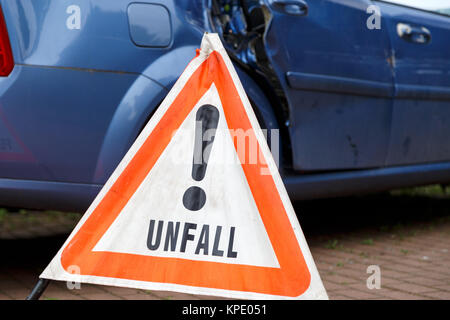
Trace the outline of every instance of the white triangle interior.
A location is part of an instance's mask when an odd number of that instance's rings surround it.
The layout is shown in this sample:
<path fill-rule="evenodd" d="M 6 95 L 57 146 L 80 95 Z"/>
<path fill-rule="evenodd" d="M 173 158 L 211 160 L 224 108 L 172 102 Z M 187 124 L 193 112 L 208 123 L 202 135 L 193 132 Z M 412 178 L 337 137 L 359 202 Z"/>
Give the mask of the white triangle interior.
<path fill-rule="evenodd" d="M 221 102 L 214 83 L 196 105 L 183 122 L 147 176 L 113 223 L 95 246 L 93 251 L 101 251 L 127 253 L 140 255 L 177 258 L 279 268 L 279 264 L 259 213 L 231 138 Z M 207 167 L 204 179 L 198 182 L 191 177 L 194 146 L 196 112 L 204 103 L 216 106 L 220 114 L 218 126 Z M 206 193 L 206 202 L 203 208 L 197 211 L 189 211 L 184 207 L 182 199 L 185 191 L 192 186 L 200 186 Z M 164 251 L 168 221 L 181 222 L 175 251 Z M 150 219 L 155 221 L 154 237 L 158 221 L 164 221 L 159 249 L 151 250 L 147 247 Z M 189 231 L 195 239 L 187 242 L 185 252 L 179 252 L 185 222 L 195 224 L 196 228 Z M 202 229 L 207 224 L 209 229 L 209 238 L 208 255 L 203 249 L 195 253 Z M 223 256 L 212 255 L 217 225 L 222 227 L 218 249 L 224 251 Z M 232 251 L 237 253 L 236 258 L 227 256 L 231 227 L 235 228 Z"/>

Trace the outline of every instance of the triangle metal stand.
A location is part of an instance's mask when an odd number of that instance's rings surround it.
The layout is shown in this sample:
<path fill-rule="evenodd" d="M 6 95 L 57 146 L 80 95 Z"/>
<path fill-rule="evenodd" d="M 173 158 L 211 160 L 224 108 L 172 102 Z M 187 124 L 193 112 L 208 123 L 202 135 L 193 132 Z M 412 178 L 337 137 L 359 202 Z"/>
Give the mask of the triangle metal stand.
<path fill-rule="evenodd" d="M 35 286 L 32 290 L 30 294 L 27 296 L 26 300 L 39 300 L 39 299 L 48 286 L 50 282 L 50 280 L 46 279 L 39 279 L 39 280 Z"/>

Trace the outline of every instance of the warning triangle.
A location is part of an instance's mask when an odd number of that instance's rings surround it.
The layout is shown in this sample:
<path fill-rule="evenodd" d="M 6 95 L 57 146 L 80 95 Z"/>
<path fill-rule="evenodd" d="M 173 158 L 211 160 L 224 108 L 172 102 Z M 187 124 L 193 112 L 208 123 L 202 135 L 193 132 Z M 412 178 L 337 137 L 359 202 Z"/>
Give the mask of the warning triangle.
<path fill-rule="evenodd" d="M 188 115 L 146 177 L 105 234 L 95 246 L 92 251 L 109 251 L 152 256 L 171 257 L 197 260 L 271 267 L 279 267 L 278 263 L 241 166 L 237 165 L 239 160 L 229 132 L 216 88 L 213 84 Z M 206 104 L 213 105 L 220 111 L 218 125 L 207 165 L 205 178 L 198 182 L 192 179 L 189 166 L 192 166 L 195 135 L 196 115 L 201 107 Z M 199 186 L 205 191 L 206 201 L 200 210 L 191 211 L 185 207 L 182 200 L 185 193 L 192 185 Z M 190 234 L 194 235 L 194 239 L 183 242 L 183 233 L 186 223 L 191 224 Z M 150 231 L 149 221 L 154 221 Z M 149 250 L 148 239 L 153 249 Z M 217 247 L 213 248 L 216 239 Z M 185 248 L 182 253 L 180 246 Z M 149 231 L 153 232 L 149 238 Z"/>
<path fill-rule="evenodd" d="M 41 278 L 160 290 L 168 290 L 240 298 L 288 298 L 323 299 L 327 296 L 289 199 L 262 132 L 232 64 L 216 34 L 205 34 L 200 51 L 188 66 L 58 253 L 42 274 Z"/>

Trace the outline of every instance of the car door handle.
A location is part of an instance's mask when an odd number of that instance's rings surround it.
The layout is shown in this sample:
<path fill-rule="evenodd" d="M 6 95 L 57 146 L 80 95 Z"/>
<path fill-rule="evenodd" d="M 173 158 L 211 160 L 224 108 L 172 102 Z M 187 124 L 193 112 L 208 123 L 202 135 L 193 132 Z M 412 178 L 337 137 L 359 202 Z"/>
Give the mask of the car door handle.
<path fill-rule="evenodd" d="M 271 0 L 270 2 L 274 10 L 291 15 L 302 16 L 304 16 L 308 14 L 308 5 L 305 1 L 301 0 Z"/>
<path fill-rule="evenodd" d="M 402 23 L 398 23 L 397 26 L 397 32 L 398 36 L 407 41 L 419 44 L 426 44 L 430 42 L 431 40 L 431 35 L 430 31 L 426 28 L 424 27 L 418 27 L 412 26 L 408 24 Z"/>

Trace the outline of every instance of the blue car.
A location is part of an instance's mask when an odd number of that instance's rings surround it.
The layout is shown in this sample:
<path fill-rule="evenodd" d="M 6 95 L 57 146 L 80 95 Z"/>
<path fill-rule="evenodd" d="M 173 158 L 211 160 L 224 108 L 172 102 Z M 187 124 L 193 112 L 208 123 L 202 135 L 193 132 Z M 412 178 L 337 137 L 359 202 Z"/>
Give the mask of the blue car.
<path fill-rule="evenodd" d="M 0 206 L 84 210 L 94 198 L 191 59 L 205 31 L 218 33 L 233 61 L 262 127 L 280 130 L 280 171 L 292 200 L 318 198 L 379 191 L 408 186 L 450 182 L 450 0 L 388 0 L 193 0 L 189 1 L 161 0 L 0 0 Z"/>

